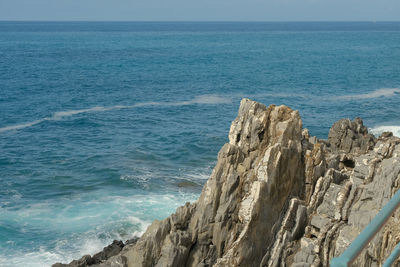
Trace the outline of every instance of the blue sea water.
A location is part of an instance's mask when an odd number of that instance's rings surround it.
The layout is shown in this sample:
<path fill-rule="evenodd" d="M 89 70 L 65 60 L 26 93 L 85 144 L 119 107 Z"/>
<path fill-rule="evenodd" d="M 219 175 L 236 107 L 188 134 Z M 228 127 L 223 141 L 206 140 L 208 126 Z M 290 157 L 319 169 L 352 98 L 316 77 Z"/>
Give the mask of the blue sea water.
<path fill-rule="evenodd" d="M 216 161 L 218 150 L 226 142 L 230 123 L 235 118 L 241 97 L 248 97 L 266 104 L 284 104 L 300 111 L 304 126 L 314 135 L 325 139 L 331 125 L 340 118 L 361 116 L 375 134 L 389 129 L 400 135 L 400 22 L 306 23 L 235 23 L 43 22 L 0 22 L 0 266 L 48 266 L 56 262 L 68 262 L 83 255 L 96 252 L 116 238 L 124 240 L 142 233 L 152 220 L 164 218 L 185 202 L 196 200 Z M 181 186 L 183 182 L 191 182 L 194 186 Z"/>

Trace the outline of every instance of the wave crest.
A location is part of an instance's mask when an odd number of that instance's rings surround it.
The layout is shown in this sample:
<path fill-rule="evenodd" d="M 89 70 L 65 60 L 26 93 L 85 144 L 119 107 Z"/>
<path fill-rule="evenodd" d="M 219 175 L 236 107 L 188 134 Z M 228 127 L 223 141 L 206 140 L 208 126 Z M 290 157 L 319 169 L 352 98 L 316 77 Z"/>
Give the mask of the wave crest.
<path fill-rule="evenodd" d="M 188 101 L 172 102 L 149 102 L 137 103 L 133 105 L 117 105 L 108 107 L 98 106 L 90 108 L 74 110 L 64 111 L 55 112 L 51 117 L 47 117 L 37 120 L 31 122 L 8 126 L 2 127 L 0 129 L 0 133 L 13 130 L 17 130 L 30 127 L 41 123 L 45 121 L 52 121 L 59 120 L 63 118 L 72 116 L 84 113 L 97 112 L 102 112 L 121 109 L 126 109 L 143 107 L 152 106 L 181 106 L 197 104 L 206 104 L 210 105 L 223 104 L 228 104 L 232 102 L 233 99 L 215 95 L 200 95 Z"/>
<path fill-rule="evenodd" d="M 383 88 L 367 93 L 363 94 L 351 95 L 341 96 L 337 98 L 341 99 L 353 100 L 358 99 L 370 99 L 382 97 L 390 97 L 400 93 L 400 88 Z"/>
<path fill-rule="evenodd" d="M 400 126 L 377 126 L 379 127 L 370 128 L 369 131 L 371 133 L 375 135 L 375 136 L 379 136 L 384 132 L 392 132 L 394 136 L 400 137 Z"/>

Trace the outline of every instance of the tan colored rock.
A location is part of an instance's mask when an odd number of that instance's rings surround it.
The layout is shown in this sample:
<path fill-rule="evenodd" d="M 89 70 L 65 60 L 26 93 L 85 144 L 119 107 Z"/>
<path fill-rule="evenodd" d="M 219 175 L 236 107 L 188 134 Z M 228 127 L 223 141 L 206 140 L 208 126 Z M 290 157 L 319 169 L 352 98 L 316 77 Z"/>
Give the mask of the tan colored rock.
<path fill-rule="evenodd" d="M 266 107 L 259 103 L 243 98 L 237 117 L 232 124 L 229 135 L 229 143 L 224 145 L 218 156 L 218 162 L 204 188 L 198 201 L 186 211 L 179 210 L 164 221 L 154 223 L 134 246 L 124 249 L 122 254 L 127 260 L 128 266 L 252 266 L 256 262 L 261 262 L 281 224 L 280 215 L 286 208 L 291 197 L 300 196 L 303 190 L 304 170 L 302 159 L 301 133 L 302 125 L 298 112 L 284 106 L 274 106 Z"/>

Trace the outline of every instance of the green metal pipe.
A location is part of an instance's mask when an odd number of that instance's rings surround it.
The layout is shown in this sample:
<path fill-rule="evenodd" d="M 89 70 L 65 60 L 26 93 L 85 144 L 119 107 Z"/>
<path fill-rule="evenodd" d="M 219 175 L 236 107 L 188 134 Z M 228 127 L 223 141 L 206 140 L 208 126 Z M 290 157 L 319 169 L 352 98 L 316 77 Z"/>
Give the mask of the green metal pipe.
<path fill-rule="evenodd" d="M 400 243 L 398 243 L 390 255 L 387 259 L 382 266 L 383 267 L 388 267 L 392 266 L 392 265 L 396 259 L 400 256 Z"/>
<path fill-rule="evenodd" d="M 364 229 L 359 235 L 342 254 L 338 257 L 333 258 L 330 263 L 330 267 L 346 267 L 350 265 L 361 252 L 364 247 L 369 243 L 374 236 L 382 227 L 399 206 L 400 204 L 400 190 L 398 190 L 392 198 L 381 210 L 374 218 Z M 397 245 L 395 251 L 396 249 L 400 250 L 399 245 Z M 399 254 L 393 255 L 395 256 Z"/>

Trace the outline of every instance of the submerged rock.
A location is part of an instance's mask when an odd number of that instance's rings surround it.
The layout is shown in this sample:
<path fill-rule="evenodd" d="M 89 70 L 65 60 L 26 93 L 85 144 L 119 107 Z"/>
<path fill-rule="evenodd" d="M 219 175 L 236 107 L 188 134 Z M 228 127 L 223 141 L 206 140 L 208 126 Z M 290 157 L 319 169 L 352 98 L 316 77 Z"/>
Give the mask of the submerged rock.
<path fill-rule="evenodd" d="M 327 141 L 310 136 L 307 129 L 302 129 L 302 122 L 298 112 L 284 106 L 266 106 L 248 99 L 242 99 L 237 118 L 232 123 L 229 134 L 229 142 L 222 147 L 218 155 L 218 161 L 198 200 L 194 203 L 187 203 L 166 219 L 154 222 L 137 242 L 127 243 L 118 253 L 111 249 L 91 257 L 86 255 L 72 266 L 274 266 L 327 266 L 331 258 L 340 254 L 388 201 L 400 186 L 400 139 L 387 133 L 377 139 L 369 134 L 361 119 L 341 120 L 333 125 Z M 356 266 L 379 266 L 400 238 L 400 215 L 390 219 L 386 227 L 371 242 L 369 246 L 356 261 Z"/>
<path fill-rule="evenodd" d="M 177 182 L 177 186 L 181 188 L 193 187 L 197 187 L 200 185 L 196 183 L 191 181 L 183 181 L 178 183 Z"/>

